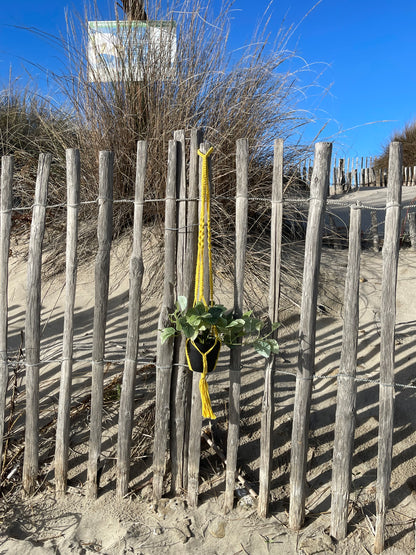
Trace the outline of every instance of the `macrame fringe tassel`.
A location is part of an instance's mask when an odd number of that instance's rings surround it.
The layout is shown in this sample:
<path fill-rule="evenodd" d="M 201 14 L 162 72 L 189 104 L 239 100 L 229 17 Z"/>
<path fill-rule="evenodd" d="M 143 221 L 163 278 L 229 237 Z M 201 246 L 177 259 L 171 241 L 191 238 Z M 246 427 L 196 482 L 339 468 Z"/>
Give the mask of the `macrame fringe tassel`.
<path fill-rule="evenodd" d="M 208 385 L 206 379 L 204 375 L 202 375 L 199 383 L 199 387 L 202 403 L 202 418 L 216 419 L 216 417 L 212 410 L 210 398 L 208 389 Z"/>
<path fill-rule="evenodd" d="M 199 388 L 201 397 L 202 405 L 202 418 L 217 419 L 212 410 L 210 398 L 208 389 L 208 385 L 206 379 L 208 368 L 207 357 L 205 352 L 203 355 L 203 372 L 199 384 Z"/>

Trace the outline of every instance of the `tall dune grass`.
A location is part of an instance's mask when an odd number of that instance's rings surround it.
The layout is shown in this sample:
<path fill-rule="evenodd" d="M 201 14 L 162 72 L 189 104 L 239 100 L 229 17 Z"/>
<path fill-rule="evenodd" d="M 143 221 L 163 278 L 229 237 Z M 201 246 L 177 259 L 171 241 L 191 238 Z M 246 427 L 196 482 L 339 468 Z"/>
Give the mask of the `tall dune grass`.
<path fill-rule="evenodd" d="M 275 137 L 292 137 L 307 120 L 304 112 L 298 109 L 299 94 L 296 75 L 290 69 L 295 54 L 287 49 L 288 34 L 281 29 L 275 34 L 271 45 L 266 24 L 247 46 L 233 52 L 228 48 L 228 40 L 232 3 L 225 3 L 220 12 L 215 15 L 212 1 L 190 0 L 171 3 L 169 9 L 163 9 L 164 4 L 158 0 L 145 6 L 149 20 L 177 21 L 177 56 L 173 77 L 165 79 L 161 78 L 159 68 L 152 57 L 142 59 L 144 80 L 140 82 L 130 80 L 136 68 L 132 67 L 133 51 L 136 46 L 133 33 L 124 34 L 125 59 L 119 65 L 120 81 L 107 82 L 91 81 L 86 53 L 87 20 L 84 16 L 68 19 L 69 38 L 66 44 L 69 67 L 68 75 L 59 80 L 73 108 L 78 127 L 82 131 L 78 141 L 86 156 L 95 160 L 95 151 L 102 149 L 114 150 L 116 154 L 116 195 L 123 197 L 132 195 L 134 182 L 134 162 L 135 144 L 138 139 L 148 138 L 150 148 L 149 165 L 149 187 L 147 194 L 163 197 L 165 184 L 164 165 L 166 158 L 168 141 L 176 129 L 189 130 L 193 127 L 203 127 L 205 138 L 215 145 L 215 162 L 214 189 L 216 194 L 229 194 L 233 189 L 233 178 L 235 141 L 240 138 L 249 138 L 252 157 L 250 181 L 253 188 L 257 188 L 264 183 L 272 142 Z"/>
<path fill-rule="evenodd" d="M 389 152 L 389 146 L 391 142 L 396 141 L 403 143 L 403 165 L 406 167 L 412 167 L 416 165 L 416 119 L 406 124 L 403 129 L 394 132 L 388 143 L 384 146 L 382 154 L 376 158 L 375 165 L 376 168 L 384 169 L 388 168 Z"/>
<path fill-rule="evenodd" d="M 295 147 L 285 151 L 286 168 L 293 167 L 303 152 L 300 146 L 301 128 L 309 122 L 309 116 L 298 106 L 306 91 L 299 86 L 298 73 L 308 68 L 299 66 L 295 53 L 287 48 L 292 29 L 271 29 L 267 13 L 248 43 L 233 51 L 229 46 L 229 34 L 232 23 L 233 2 L 225 2 L 217 13 L 212 0 L 175 0 L 166 7 L 166 1 L 144 2 L 148 19 L 156 21 L 175 21 L 177 25 L 177 53 L 173 74 L 163 79 L 158 65 L 151 56 L 141 58 L 143 81 L 135 81 L 133 77 L 137 68 L 132 66 L 136 44 L 133 33 L 124 32 L 123 45 L 125 56 L 118 66 L 121 79 L 107 82 L 92 79 L 87 56 L 88 19 L 101 20 L 97 3 L 91 4 L 84 14 L 69 14 L 67 21 L 67 38 L 61 41 L 67 61 L 67 73 L 54 76 L 55 80 L 67 102 L 66 113 L 59 114 L 59 125 L 55 126 L 53 110 L 47 118 L 39 105 L 35 111 L 40 113 L 40 128 L 46 133 L 42 150 L 53 150 L 55 166 L 64 166 L 63 147 L 79 147 L 82 155 L 82 200 L 91 200 L 97 197 L 98 151 L 106 149 L 115 151 L 115 198 L 128 199 L 134 197 L 135 153 L 137 139 L 147 139 L 149 145 L 147 198 L 164 198 L 166 174 L 167 145 L 176 129 L 203 128 L 205 139 L 214 144 L 213 175 L 214 197 L 231 197 L 235 190 L 235 141 L 240 138 L 248 138 L 250 146 L 249 190 L 251 196 L 266 198 L 270 194 L 272 142 L 279 136 Z M 216 203 L 214 215 L 217 219 L 216 229 L 223 233 L 222 243 L 226 250 L 233 219 L 231 205 L 221 198 Z M 132 215 L 131 205 L 118 203 L 115 207 L 114 235 L 119 235 L 130 227 Z M 82 242 L 85 253 L 94 251 L 95 226 L 88 226 L 90 207 L 83 208 Z M 267 224 L 264 203 L 253 207 L 251 222 L 259 246 L 259 235 Z M 52 203 L 65 202 L 66 190 L 62 179 L 60 187 L 53 187 Z M 30 112 L 30 101 L 36 104 L 35 96 L 22 98 L 22 113 Z M 151 222 L 162 208 L 159 203 L 147 206 Z M 54 245 L 63 246 L 64 236 L 56 229 Z M 123 17 L 115 6 L 114 18 L 123 27 Z"/>

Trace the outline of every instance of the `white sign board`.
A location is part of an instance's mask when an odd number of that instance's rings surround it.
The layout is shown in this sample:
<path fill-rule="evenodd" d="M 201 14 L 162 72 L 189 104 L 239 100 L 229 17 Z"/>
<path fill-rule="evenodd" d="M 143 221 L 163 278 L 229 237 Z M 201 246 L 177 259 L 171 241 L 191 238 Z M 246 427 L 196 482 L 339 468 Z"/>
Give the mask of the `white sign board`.
<path fill-rule="evenodd" d="M 171 79 L 175 74 L 176 46 L 176 23 L 172 21 L 90 21 L 88 25 L 88 62 L 89 80 L 96 82 L 129 81 L 143 81 L 145 70 L 156 74 L 161 79 Z"/>

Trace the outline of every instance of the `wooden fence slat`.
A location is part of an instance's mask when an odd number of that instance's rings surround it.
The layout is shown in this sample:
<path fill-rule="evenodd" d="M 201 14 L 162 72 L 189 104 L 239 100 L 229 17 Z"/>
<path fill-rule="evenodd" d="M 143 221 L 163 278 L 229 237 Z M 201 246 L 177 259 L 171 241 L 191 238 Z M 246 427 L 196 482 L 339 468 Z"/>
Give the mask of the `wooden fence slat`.
<path fill-rule="evenodd" d="M 378 230 L 378 222 L 377 211 L 375 210 L 371 210 L 370 212 L 371 224 L 371 232 L 373 244 L 373 248 L 374 252 L 378 253 L 380 248 L 380 242 Z"/>
<path fill-rule="evenodd" d="M 141 292 L 144 270 L 142 250 L 143 208 L 147 158 L 147 141 L 138 141 L 137 146 L 136 176 L 134 209 L 133 242 L 129 274 L 130 279 L 129 288 L 128 323 L 124 369 L 120 399 L 118 430 L 117 457 L 117 472 L 116 489 L 118 498 L 122 498 L 127 494 L 130 474 L 130 463 L 133 417 L 134 417 L 134 399 L 140 327 L 141 297 Z"/>
<path fill-rule="evenodd" d="M 385 520 L 389 494 L 391 474 L 394 401 L 394 364 L 396 297 L 398 257 L 399 250 L 402 182 L 402 144 L 398 142 L 392 142 L 390 146 L 385 228 L 385 234 L 383 248 L 383 263 L 380 320 L 381 331 L 380 342 L 380 384 L 379 417 L 378 458 L 376 494 L 376 531 L 374 549 L 375 553 L 380 553 L 384 548 Z"/>
<path fill-rule="evenodd" d="M 355 426 L 356 386 L 355 378 L 356 372 L 359 317 L 359 286 L 361 242 L 361 209 L 359 205 L 353 205 L 350 210 L 349 249 L 344 298 L 344 318 L 340 366 L 337 381 L 337 393 L 332 480 L 331 523 L 331 535 L 338 540 L 345 539 L 347 531 L 348 504 L 351 482 L 351 476 Z"/>
<path fill-rule="evenodd" d="M 292 530 L 299 530 L 304 521 L 305 511 L 306 483 L 306 470 L 311 394 L 314 368 L 317 297 L 324 210 L 329 181 L 329 177 L 332 147 L 331 143 L 316 143 L 315 148 L 314 173 L 312 178 L 310 196 L 311 196 L 305 245 L 305 254 L 299 336 L 299 354 L 294 407 L 291 454 L 289 526 Z"/>
<path fill-rule="evenodd" d="M 189 506 L 195 508 L 198 504 L 199 475 L 200 463 L 201 441 L 202 411 L 202 406 L 201 397 L 199 389 L 199 385 L 200 375 L 195 372 L 192 375 L 192 390 L 191 421 L 189 443 L 188 474 L 188 493 L 187 497 Z"/>
<path fill-rule="evenodd" d="M 197 373 L 192 373 L 192 395 L 190 421 L 189 448 L 188 463 L 188 504 L 192 507 L 196 507 L 198 503 L 198 494 L 201 440 L 202 410 L 202 406 L 199 388 L 200 375 Z M 201 160 L 197 153 L 199 143 L 202 153 L 206 154 L 209 149 L 209 144 L 205 143 L 201 144 L 202 133 L 191 135 L 191 148 L 190 161 L 191 165 L 189 195 L 190 198 L 196 198 L 198 194 L 199 173 L 198 168 Z M 198 216 L 197 203 L 193 201 L 189 206 L 188 213 L 188 239 L 187 254 L 192 272 L 194 272 L 196 256 L 197 238 L 198 226 L 197 228 Z M 193 257 L 190 256 L 193 251 Z M 192 242 L 189 240 L 193 237 Z"/>
<path fill-rule="evenodd" d="M 414 212 L 409 212 L 408 214 L 409 236 L 412 250 L 416 250 L 416 213 Z"/>
<path fill-rule="evenodd" d="M 40 354 L 40 323 L 41 301 L 41 281 L 42 247 L 44 235 L 48 182 L 52 157 L 51 154 L 40 154 L 39 159 L 35 191 L 35 200 L 33 208 L 27 269 L 27 288 L 25 334 L 26 372 L 26 408 L 25 431 L 25 447 L 23 467 L 23 487 L 26 494 L 31 494 L 34 490 L 38 471 L 39 405 L 39 376 Z"/>
<path fill-rule="evenodd" d="M 69 443 L 70 421 L 70 411 L 73 357 L 74 313 L 77 273 L 77 251 L 78 229 L 78 218 L 80 195 L 80 157 L 79 150 L 73 149 L 66 150 L 67 200 L 66 264 L 65 303 L 62 360 L 56 434 L 55 459 L 55 485 L 57 495 L 66 493 L 67 483 Z"/>
<path fill-rule="evenodd" d="M 283 140 L 279 139 L 274 142 L 274 160 L 272 190 L 271 236 L 271 255 L 269 297 L 269 317 L 271 322 L 278 322 L 279 310 L 281 263 L 283 208 Z M 272 438 L 274 421 L 274 371 L 276 363 L 276 357 L 273 353 L 265 365 L 264 388 L 262 403 L 261 431 L 260 444 L 260 466 L 258 512 L 260 516 L 265 518 L 268 513 L 271 481 L 273 446 Z M 272 336 L 277 339 L 277 329 Z"/>
<path fill-rule="evenodd" d="M 243 309 L 244 268 L 246 255 L 247 233 L 248 195 L 248 139 L 238 139 L 236 146 L 236 171 L 237 175 L 236 194 L 236 237 L 234 295 L 234 314 L 238 317 L 242 315 Z M 230 378 L 229 401 L 229 422 L 227 444 L 226 487 L 224 503 L 224 511 L 227 512 L 233 509 L 239 440 L 241 369 L 241 346 L 235 346 L 230 353 Z"/>
<path fill-rule="evenodd" d="M 197 154 L 199 146 L 203 141 L 203 131 L 195 128 L 191 130 L 189 170 L 189 182 L 187 206 L 187 220 L 188 224 L 187 235 L 187 258 L 191 262 L 185 267 L 191 272 L 192 278 L 194 278 L 197 250 L 198 224 L 198 215 L 199 175 L 199 164 L 200 158 Z"/>
<path fill-rule="evenodd" d="M 382 185 L 382 180 L 381 169 L 377 169 L 379 170 L 374 170 L 376 174 L 375 181 L 375 186 L 377 187 L 381 187 Z"/>
<path fill-rule="evenodd" d="M 0 468 L 2 463 L 6 400 L 9 371 L 8 365 L 7 344 L 8 314 L 8 264 L 9 256 L 12 207 L 13 157 L 11 156 L 3 156 L 1 160 L 1 188 L 0 211 Z"/>
<path fill-rule="evenodd" d="M 337 173 L 337 181 L 336 186 L 337 194 L 341 194 L 343 193 L 342 178 L 342 164 L 343 160 L 341 158 L 338 162 Z"/>
<path fill-rule="evenodd" d="M 171 489 L 173 494 L 179 494 L 187 487 L 188 467 L 189 424 L 190 414 L 192 383 L 192 377 L 186 365 L 185 350 L 185 339 L 182 334 L 175 338 L 174 357 L 174 363 L 172 375 L 171 429 L 171 454 L 172 474 Z M 178 153 L 177 158 L 177 196 L 180 200 L 177 209 L 177 226 L 178 230 L 177 239 L 176 286 L 177 296 L 186 296 L 190 303 L 190 283 L 191 275 L 187 270 L 187 233 L 186 178 L 185 135 L 184 131 L 175 131 L 174 137 L 177 142 Z"/>
<path fill-rule="evenodd" d="M 101 451 L 102 428 L 103 390 L 103 381 L 105 342 L 109 284 L 110 256 L 112 233 L 113 193 L 113 170 L 114 154 L 109 151 L 100 151 L 99 156 L 99 208 L 97 234 L 98 240 L 98 250 L 95 262 L 95 298 L 93 332 L 92 367 L 91 407 L 89 449 L 89 456 L 87 470 L 87 495 L 91 498 L 96 498 L 98 491 L 98 474 Z"/>
<path fill-rule="evenodd" d="M 174 341 L 172 337 L 162 345 L 159 330 L 157 344 L 156 367 L 156 394 L 155 427 L 153 458 L 153 498 L 155 502 L 159 501 L 163 493 L 163 480 L 165 469 L 165 461 L 168 438 L 170 415 L 170 397 Z M 175 140 L 170 140 L 168 152 L 168 171 L 166 191 L 165 214 L 165 249 L 164 290 L 161 311 L 158 323 L 158 330 L 170 325 L 168 316 L 173 310 L 174 305 L 176 262 L 176 179 L 177 157 L 177 146 Z"/>

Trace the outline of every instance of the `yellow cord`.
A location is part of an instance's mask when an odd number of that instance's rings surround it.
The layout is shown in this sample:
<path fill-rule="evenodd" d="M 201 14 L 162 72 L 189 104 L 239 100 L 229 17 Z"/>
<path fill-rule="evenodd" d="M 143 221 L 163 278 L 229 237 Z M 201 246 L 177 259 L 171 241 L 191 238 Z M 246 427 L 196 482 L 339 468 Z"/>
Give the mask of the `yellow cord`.
<path fill-rule="evenodd" d="M 208 306 L 204 294 L 204 263 L 205 241 L 205 218 L 207 222 L 207 241 L 209 270 L 209 278 L 210 296 L 209 300 L 211 307 L 213 304 L 213 282 L 212 259 L 211 224 L 210 217 L 210 199 L 209 182 L 208 159 L 213 151 L 212 146 L 205 155 L 198 149 L 198 154 L 202 159 L 201 194 L 201 204 L 198 239 L 198 246 L 195 278 L 194 307 L 197 302 L 202 301 L 206 307 Z M 199 384 L 199 388 L 202 402 L 202 414 L 203 418 L 215 419 L 216 418 L 212 410 L 206 377 L 208 371 L 207 354 L 200 351 L 193 341 L 191 342 L 201 355 L 203 360 L 203 370 Z M 216 337 L 216 341 L 213 346 L 208 352 L 212 350 L 219 340 L 216 329 L 214 327 L 214 333 Z M 189 368 L 192 370 L 187 351 L 186 354 Z"/>
<path fill-rule="evenodd" d="M 207 241 L 209 268 L 210 299 L 210 305 L 213 305 L 213 282 L 212 259 L 211 227 L 210 216 L 210 196 L 209 185 L 208 162 L 208 158 L 213 151 L 212 146 L 205 155 L 198 149 L 198 154 L 202 159 L 201 194 L 201 205 L 199 225 L 197 258 L 195 278 L 194 305 L 201 300 L 208 307 L 204 294 L 204 267 L 205 217 L 207 221 Z"/>
<path fill-rule="evenodd" d="M 199 388 L 201 397 L 202 405 L 202 418 L 216 419 L 216 417 L 212 410 L 207 381 L 206 382 L 207 368 L 207 357 L 204 352 L 203 359 L 203 372 L 199 384 Z"/>

